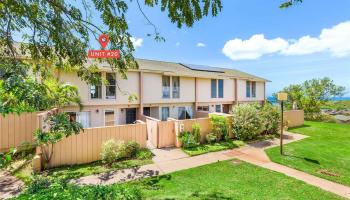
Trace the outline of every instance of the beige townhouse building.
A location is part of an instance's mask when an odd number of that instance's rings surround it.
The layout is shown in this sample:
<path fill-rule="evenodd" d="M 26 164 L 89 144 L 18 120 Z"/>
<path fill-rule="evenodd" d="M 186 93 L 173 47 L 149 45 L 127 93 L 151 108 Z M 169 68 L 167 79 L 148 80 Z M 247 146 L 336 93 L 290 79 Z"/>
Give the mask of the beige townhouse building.
<path fill-rule="evenodd" d="M 81 111 L 78 107 L 70 106 L 63 108 L 64 111 L 70 114 L 71 118 L 82 123 L 84 127 L 92 127 L 107 126 L 133 123 L 143 115 L 149 116 L 161 120 L 167 120 L 167 118 L 183 119 L 199 117 L 199 113 L 221 112 L 228 113 L 232 110 L 232 106 L 240 103 L 255 102 L 262 103 L 265 101 L 266 85 L 267 80 L 238 70 L 197 65 L 138 59 L 139 69 L 135 70 L 129 70 L 127 79 L 123 79 L 115 73 L 107 66 L 101 65 L 101 76 L 107 80 L 108 84 L 93 85 L 89 85 L 78 77 L 75 72 L 68 72 L 60 73 L 59 80 L 64 83 L 74 84 L 78 87 L 83 106 Z M 137 95 L 137 100 L 130 102 L 128 97 L 132 94 Z"/>

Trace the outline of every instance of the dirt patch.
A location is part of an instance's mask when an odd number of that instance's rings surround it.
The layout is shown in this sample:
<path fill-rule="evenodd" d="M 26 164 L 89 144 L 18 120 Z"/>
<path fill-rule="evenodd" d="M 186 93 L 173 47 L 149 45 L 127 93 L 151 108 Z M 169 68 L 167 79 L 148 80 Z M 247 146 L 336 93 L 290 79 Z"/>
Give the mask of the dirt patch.
<path fill-rule="evenodd" d="M 242 161 L 237 159 L 235 159 L 230 162 L 234 165 L 236 165 L 242 163 Z"/>
<path fill-rule="evenodd" d="M 317 171 L 320 173 L 323 174 L 330 176 L 337 177 L 341 176 L 340 175 L 329 171 L 325 169 L 322 169 Z"/>

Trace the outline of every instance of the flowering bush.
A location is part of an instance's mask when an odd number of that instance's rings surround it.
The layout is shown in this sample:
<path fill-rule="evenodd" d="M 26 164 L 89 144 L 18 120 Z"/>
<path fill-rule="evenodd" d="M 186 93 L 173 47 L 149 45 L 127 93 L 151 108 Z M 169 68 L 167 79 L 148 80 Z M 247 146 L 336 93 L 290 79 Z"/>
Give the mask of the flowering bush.
<path fill-rule="evenodd" d="M 270 104 L 266 103 L 261 109 L 259 114 L 260 116 L 264 134 L 277 134 L 279 130 L 281 119 L 280 115 L 280 111 L 277 106 L 273 106 Z"/>
<path fill-rule="evenodd" d="M 232 115 L 233 113 L 233 118 L 232 129 L 234 134 L 237 139 L 242 140 L 250 140 L 254 138 L 262 132 L 262 127 L 261 120 L 259 116 L 259 112 L 257 108 L 253 105 L 247 104 L 241 104 L 236 106 L 235 106 Z"/>

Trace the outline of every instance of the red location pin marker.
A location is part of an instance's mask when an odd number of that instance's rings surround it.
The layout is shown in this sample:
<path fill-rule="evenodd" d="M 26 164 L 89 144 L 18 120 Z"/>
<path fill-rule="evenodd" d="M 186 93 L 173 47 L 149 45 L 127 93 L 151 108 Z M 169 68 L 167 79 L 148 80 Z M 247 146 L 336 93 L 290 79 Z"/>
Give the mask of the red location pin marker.
<path fill-rule="evenodd" d="M 99 38 L 99 42 L 103 49 L 104 48 L 107 46 L 107 45 L 109 41 L 108 35 L 104 34 L 101 34 Z"/>

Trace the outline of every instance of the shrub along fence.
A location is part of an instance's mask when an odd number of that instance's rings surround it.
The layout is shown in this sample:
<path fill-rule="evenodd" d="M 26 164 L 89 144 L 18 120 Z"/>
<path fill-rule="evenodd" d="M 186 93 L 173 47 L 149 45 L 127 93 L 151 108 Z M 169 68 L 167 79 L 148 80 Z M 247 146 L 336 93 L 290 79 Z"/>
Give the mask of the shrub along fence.
<path fill-rule="evenodd" d="M 142 148 L 146 147 L 147 136 L 146 125 L 144 122 L 140 122 L 137 124 L 133 124 L 113 126 L 105 127 L 87 128 L 79 134 L 70 136 L 65 138 L 53 145 L 53 155 L 46 167 L 49 168 L 66 165 L 82 164 L 86 163 L 90 163 L 101 159 L 101 148 L 103 143 L 108 140 L 113 139 L 118 140 L 122 140 L 126 142 L 132 141 L 136 141 Z M 38 146 L 37 151 L 37 155 L 40 155 L 40 149 Z M 41 166 L 36 166 L 36 168 L 41 168 Z"/>
<path fill-rule="evenodd" d="M 166 121 L 160 121 L 160 120 L 145 116 L 145 120 L 147 125 L 147 132 L 150 143 L 153 147 L 158 148 L 171 147 L 173 146 L 180 147 L 181 145 L 178 139 L 178 135 L 182 132 L 187 131 L 192 131 L 193 124 L 198 123 L 201 128 L 201 142 L 205 142 L 205 136 L 212 131 L 212 125 L 209 117 L 182 120 L 178 120 L 170 118 Z M 300 126 L 304 124 L 304 111 L 302 110 L 284 111 L 284 118 L 288 121 L 289 127 Z M 213 113 L 211 114 L 219 115 L 227 117 L 228 122 L 228 126 L 229 136 L 232 137 L 234 136 L 232 132 L 232 115 L 228 114 L 220 113 Z"/>
<path fill-rule="evenodd" d="M 170 118 L 166 121 L 162 121 L 149 117 L 145 117 L 147 126 L 147 132 L 150 143 L 153 147 L 158 148 L 171 147 L 175 146 L 179 147 L 180 143 L 179 144 L 178 136 L 181 132 L 186 131 L 192 131 L 193 124 L 198 123 L 201 128 L 201 141 L 205 141 L 205 136 L 212 131 L 212 126 L 209 117 L 183 120 L 178 120 Z M 227 114 L 219 113 L 214 114 L 226 116 L 228 118 L 229 130 L 230 135 L 232 136 L 232 132 L 230 127 L 232 120 L 232 116 Z"/>

